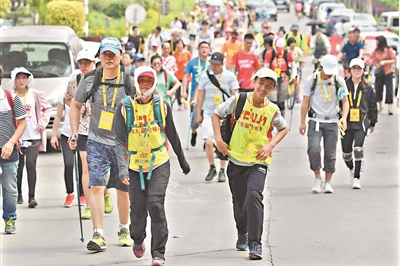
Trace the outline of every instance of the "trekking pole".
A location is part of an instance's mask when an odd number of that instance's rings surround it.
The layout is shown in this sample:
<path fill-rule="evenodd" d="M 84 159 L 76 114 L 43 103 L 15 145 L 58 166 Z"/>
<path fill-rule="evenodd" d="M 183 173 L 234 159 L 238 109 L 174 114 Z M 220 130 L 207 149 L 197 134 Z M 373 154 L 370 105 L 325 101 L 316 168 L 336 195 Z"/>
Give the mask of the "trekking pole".
<path fill-rule="evenodd" d="M 191 104 L 192 103 L 188 102 L 189 104 L 190 112 L 190 116 L 189 127 L 187 141 L 186 150 L 189 150 L 189 145 L 191 132 L 191 128 L 193 116 L 193 110 Z M 190 100 L 190 97 L 191 89 L 189 89 L 189 91 L 187 99 L 189 99 L 189 102 Z"/>
<path fill-rule="evenodd" d="M 83 234 L 83 230 L 81 212 L 80 193 L 80 188 L 79 183 L 80 185 L 79 178 L 78 164 L 76 150 L 73 150 L 74 164 L 76 180 L 77 191 L 78 199 L 78 209 L 80 225 L 81 237 L 81 239 L 80 239 L 83 244 L 84 241 Z M 76 137 L 74 136 L 69 140 L 72 142 L 76 142 Z"/>

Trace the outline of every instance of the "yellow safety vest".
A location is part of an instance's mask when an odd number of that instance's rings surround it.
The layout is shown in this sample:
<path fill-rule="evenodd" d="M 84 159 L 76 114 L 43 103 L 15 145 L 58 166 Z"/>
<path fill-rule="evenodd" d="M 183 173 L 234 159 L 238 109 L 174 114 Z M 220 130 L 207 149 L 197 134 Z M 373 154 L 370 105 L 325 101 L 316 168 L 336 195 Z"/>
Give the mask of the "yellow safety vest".
<path fill-rule="evenodd" d="M 139 104 L 135 101 L 131 99 L 134 112 L 134 120 L 132 130 L 128 133 L 127 146 L 127 154 L 129 154 L 129 168 L 135 171 L 139 171 L 140 166 L 134 162 L 135 161 L 139 148 L 144 147 L 151 149 L 151 156 L 154 156 L 153 167 L 154 168 L 168 161 L 169 159 L 169 155 L 166 146 L 166 138 L 156 121 L 154 111 L 153 100 L 146 104 Z M 166 112 L 164 102 L 161 98 L 160 101 L 160 105 L 162 120 L 162 124 L 165 125 L 165 120 Z M 149 172 L 150 168 L 150 161 L 149 164 L 142 166 L 142 172 Z M 124 115 L 126 124 L 126 116 L 124 113 Z"/>
<path fill-rule="evenodd" d="M 258 108 L 253 106 L 254 105 L 246 98 L 246 102 L 232 134 L 232 137 L 229 145 L 231 149 L 230 154 L 237 161 L 251 164 L 258 163 L 268 165 L 272 162 L 272 152 L 265 161 L 256 159 L 258 149 L 269 142 L 272 138 L 272 134 L 273 126 L 271 125 L 273 118 L 278 110 L 277 106 L 269 102 L 265 107 Z M 253 151 L 248 161 L 243 158 L 249 143 L 253 143 L 254 147 Z M 237 93 L 236 100 L 236 105 L 239 98 Z M 248 138 L 251 133 L 251 139 Z"/>

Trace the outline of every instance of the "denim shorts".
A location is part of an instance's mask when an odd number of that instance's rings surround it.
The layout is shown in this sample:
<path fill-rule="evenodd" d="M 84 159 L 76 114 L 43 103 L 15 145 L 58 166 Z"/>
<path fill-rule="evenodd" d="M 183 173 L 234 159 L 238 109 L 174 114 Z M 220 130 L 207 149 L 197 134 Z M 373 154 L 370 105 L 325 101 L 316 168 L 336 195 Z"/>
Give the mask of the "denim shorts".
<path fill-rule="evenodd" d="M 88 164 L 89 176 L 90 185 L 99 186 L 107 186 L 107 188 L 115 188 L 124 192 L 128 192 L 128 186 L 122 183 L 119 177 L 119 172 L 117 159 L 116 150 L 115 146 L 107 145 L 91 140 L 87 140 L 87 160 Z M 108 176 L 109 174 L 109 179 L 107 182 Z"/>

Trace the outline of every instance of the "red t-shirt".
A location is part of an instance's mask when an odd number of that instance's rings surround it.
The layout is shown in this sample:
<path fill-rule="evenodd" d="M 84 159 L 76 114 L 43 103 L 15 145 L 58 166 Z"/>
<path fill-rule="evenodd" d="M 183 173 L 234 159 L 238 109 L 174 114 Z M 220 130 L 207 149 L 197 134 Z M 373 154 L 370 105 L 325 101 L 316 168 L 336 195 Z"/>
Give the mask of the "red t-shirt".
<path fill-rule="evenodd" d="M 247 54 L 242 51 L 240 51 L 235 53 L 232 59 L 232 63 L 237 67 L 238 71 L 238 80 L 240 87 L 240 88 L 247 89 L 251 89 L 252 87 L 252 79 L 253 75 L 255 72 L 260 66 L 259 57 L 256 55 L 252 53 Z"/>
<path fill-rule="evenodd" d="M 271 63 L 269 67 L 270 69 L 275 70 L 275 68 L 280 68 L 282 76 L 287 74 L 285 73 L 288 69 L 288 66 L 283 56 L 284 53 L 277 53 L 276 51 L 275 59 Z M 268 64 L 271 60 L 272 54 L 272 50 L 270 50 L 266 53 L 264 62 Z M 290 50 L 287 53 L 287 57 L 288 63 L 290 63 L 294 62 L 293 56 Z"/>

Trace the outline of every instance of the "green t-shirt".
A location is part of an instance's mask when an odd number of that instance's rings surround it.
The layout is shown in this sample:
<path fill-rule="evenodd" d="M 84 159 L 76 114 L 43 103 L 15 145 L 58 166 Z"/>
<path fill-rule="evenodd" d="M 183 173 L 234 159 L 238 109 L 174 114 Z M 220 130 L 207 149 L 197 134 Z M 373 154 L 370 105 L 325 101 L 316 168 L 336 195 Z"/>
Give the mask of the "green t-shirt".
<path fill-rule="evenodd" d="M 173 85 L 176 78 L 173 74 L 169 72 L 164 70 L 165 71 L 161 72 L 157 75 L 157 89 L 159 93 L 160 98 L 161 97 L 167 102 L 171 105 L 171 99 L 170 97 L 166 95 L 166 93 L 172 86 Z"/>

